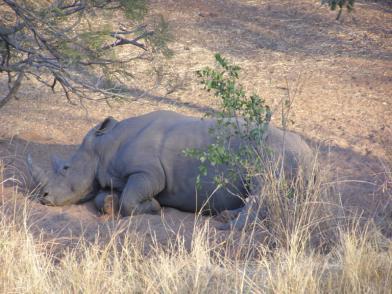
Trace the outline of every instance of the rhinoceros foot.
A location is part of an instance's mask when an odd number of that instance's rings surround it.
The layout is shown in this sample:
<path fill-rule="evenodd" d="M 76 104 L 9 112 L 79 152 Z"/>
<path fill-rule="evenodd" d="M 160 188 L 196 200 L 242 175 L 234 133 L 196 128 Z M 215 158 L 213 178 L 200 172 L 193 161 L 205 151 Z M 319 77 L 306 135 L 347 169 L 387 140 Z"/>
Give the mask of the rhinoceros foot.
<path fill-rule="evenodd" d="M 108 215 L 113 216 L 117 216 L 119 212 L 119 200 L 117 195 L 115 194 L 109 194 L 105 197 L 103 205 L 103 212 Z"/>
<path fill-rule="evenodd" d="M 260 205 L 259 197 L 255 196 L 251 196 L 247 198 L 246 203 L 243 207 L 233 210 L 227 210 L 223 211 L 217 216 L 217 220 L 222 222 L 223 224 L 218 225 L 217 228 L 219 230 L 236 230 L 240 231 L 244 229 L 249 225 L 254 224 L 258 220 L 262 220 L 266 218 L 268 213 L 267 207 Z"/>

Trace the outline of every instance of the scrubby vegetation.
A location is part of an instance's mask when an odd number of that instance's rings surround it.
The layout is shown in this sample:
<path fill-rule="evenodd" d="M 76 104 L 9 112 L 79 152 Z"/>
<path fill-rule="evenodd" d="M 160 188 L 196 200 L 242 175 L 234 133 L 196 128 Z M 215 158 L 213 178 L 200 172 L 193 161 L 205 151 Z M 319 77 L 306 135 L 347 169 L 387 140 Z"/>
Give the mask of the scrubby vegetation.
<path fill-rule="evenodd" d="M 272 114 L 269 107 L 262 98 L 255 94 L 248 96 L 243 87 L 239 82 L 240 67 L 232 64 L 218 53 L 215 55 L 216 65 L 216 69 L 208 67 L 201 70 L 197 71 L 201 83 L 207 92 L 212 92 L 218 101 L 219 109 L 213 113 L 207 113 L 206 115 L 217 119 L 217 126 L 209 130 L 216 142 L 210 145 L 207 150 L 190 149 L 184 151 L 186 155 L 196 157 L 200 162 L 200 173 L 196 184 L 200 186 L 200 176 L 207 176 L 207 164 L 214 166 L 225 165 L 228 169 L 228 173 L 215 176 L 215 181 L 218 186 L 223 186 L 228 184 L 233 178 L 241 176 L 239 170 L 245 170 L 250 177 L 242 181 L 246 181 L 260 171 L 261 167 L 260 161 L 261 157 L 259 146 L 262 146 L 263 137 L 271 119 Z M 234 137 L 239 137 L 243 140 L 243 144 L 238 152 L 234 151 L 231 142 Z M 243 118 L 243 124 L 239 123 Z"/>

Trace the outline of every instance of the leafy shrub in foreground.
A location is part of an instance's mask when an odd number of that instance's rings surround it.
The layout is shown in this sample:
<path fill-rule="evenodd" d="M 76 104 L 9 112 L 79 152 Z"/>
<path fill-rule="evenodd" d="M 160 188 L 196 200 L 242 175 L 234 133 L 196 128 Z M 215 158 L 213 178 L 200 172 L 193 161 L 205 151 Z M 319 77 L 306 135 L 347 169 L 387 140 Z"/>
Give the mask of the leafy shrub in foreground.
<path fill-rule="evenodd" d="M 262 98 L 255 94 L 248 96 L 245 92 L 242 86 L 238 83 L 240 67 L 231 64 L 219 54 L 215 54 L 217 69 L 207 67 L 197 72 L 202 84 L 208 92 L 213 92 L 216 97 L 220 98 L 219 110 L 213 114 L 217 121 L 217 126 L 209 131 L 216 141 L 209 146 L 207 150 L 191 149 L 185 150 L 185 154 L 199 159 L 201 163 L 199 168 L 200 174 L 195 185 L 200 186 L 200 176 L 207 176 L 207 163 L 213 166 L 226 165 L 228 173 L 215 176 L 215 182 L 219 187 L 227 184 L 234 178 L 239 176 L 239 170 L 246 170 L 248 175 L 246 181 L 252 177 L 252 171 L 260 170 L 261 164 L 259 160 L 262 156 L 257 156 L 266 130 L 270 121 L 272 113 L 270 109 Z M 231 145 L 232 138 L 241 138 L 242 143 L 238 151 L 234 151 Z"/>

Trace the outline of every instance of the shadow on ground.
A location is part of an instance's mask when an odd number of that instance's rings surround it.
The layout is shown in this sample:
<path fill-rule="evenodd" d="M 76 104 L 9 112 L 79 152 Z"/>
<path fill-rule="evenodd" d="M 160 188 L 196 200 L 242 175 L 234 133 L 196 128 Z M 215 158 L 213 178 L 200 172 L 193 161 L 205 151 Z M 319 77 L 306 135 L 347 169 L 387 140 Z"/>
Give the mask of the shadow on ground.
<path fill-rule="evenodd" d="M 351 20 L 343 24 L 337 21 L 329 14 L 327 9 L 321 11 L 320 6 L 307 3 L 291 2 L 290 9 L 287 9 L 287 2 L 267 2 L 262 4 L 252 5 L 238 1 L 211 2 L 209 8 L 213 10 L 212 17 L 200 17 L 196 24 L 204 36 L 216 36 L 207 40 L 203 43 L 203 47 L 216 51 L 217 49 L 224 53 L 228 53 L 238 57 L 248 58 L 255 50 L 262 49 L 289 54 L 297 54 L 307 56 L 349 56 L 370 59 L 391 60 L 392 52 L 386 46 L 380 46 L 379 37 L 386 37 L 390 32 L 387 26 L 381 27 L 369 21 L 356 21 L 355 14 L 346 16 Z M 366 9 L 376 12 L 380 12 L 387 17 L 391 11 L 387 6 L 366 4 Z"/>

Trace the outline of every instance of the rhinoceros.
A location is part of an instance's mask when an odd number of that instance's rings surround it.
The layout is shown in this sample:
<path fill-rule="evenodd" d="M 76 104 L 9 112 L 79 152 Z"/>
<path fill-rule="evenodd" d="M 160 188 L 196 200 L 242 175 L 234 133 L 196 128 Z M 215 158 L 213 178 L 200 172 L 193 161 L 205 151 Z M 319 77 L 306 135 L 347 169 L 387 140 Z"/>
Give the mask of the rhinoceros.
<path fill-rule="evenodd" d="M 245 183 L 240 178 L 234 179 L 229 188 L 223 186 L 218 189 L 214 177 L 225 168 L 215 167 L 209 165 L 207 175 L 201 177 L 200 187 L 196 187 L 195 183 L 199 173 L 200 160 L 184 155 L 184 151 L 188 148 L 206 149 L 214 140 L 210 130 L 216 126 L 217 121 L 212 119 L 203 119 L 186 116 L 170 111 L 157 111 L 148 114 L 119 121 L 109 117 L 88 132 L 79 148 L 67 162 L 54 157 L 52 161 L 53 171 L 47 173 L 33 163 L 29 156 L 28 165 L 33 178 L 42 188 L 41 202 L 48 205 L 61 206 L 86 201 L 94 197 L 98 209 L 104 209 L 106 195 L 118 195 L 119 209 L 122 216 L 145 213 L 158 213 L 163 205 L 188 212 L 199 212 L 216 214 L 226 210 L 234 210 L 243 206 L 248 190 Z M 280 129 L 270 125 L 265 135 L 264 143 L 267 148 L 278 154 L 285 150 L 285 169 L 295 173 L 303 161 L 309 161 L 312 151 L 308 144 L 298 135 L 291 132 L 284 132 Z M 232 143 L 233 148 L 239 148 L 242 139 L 236 137 Z"/>

